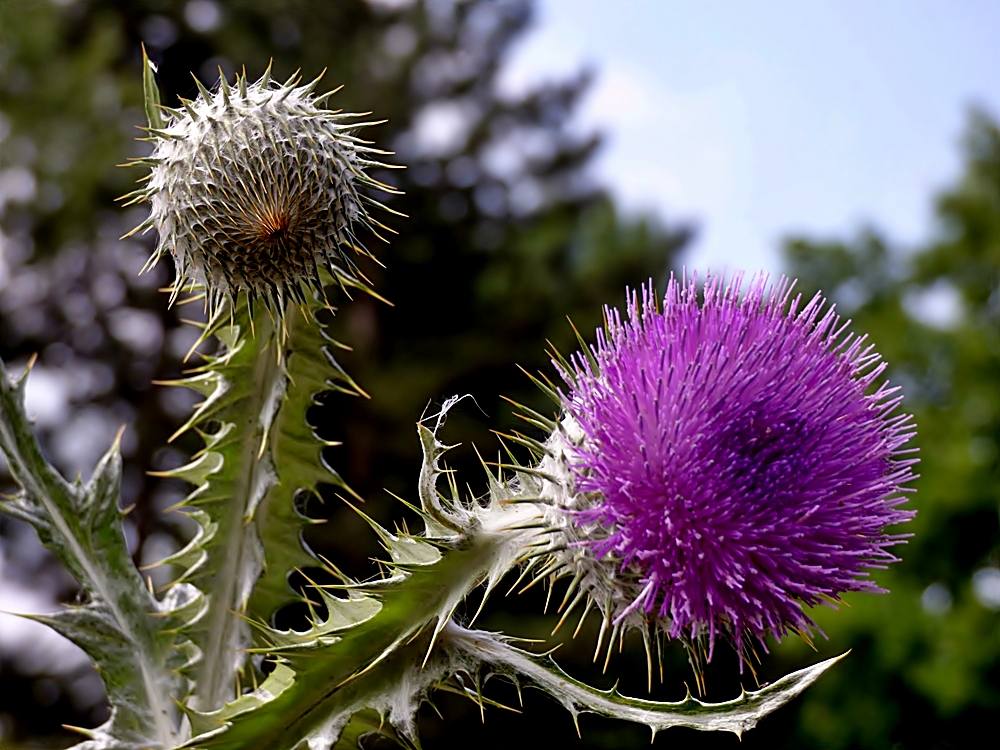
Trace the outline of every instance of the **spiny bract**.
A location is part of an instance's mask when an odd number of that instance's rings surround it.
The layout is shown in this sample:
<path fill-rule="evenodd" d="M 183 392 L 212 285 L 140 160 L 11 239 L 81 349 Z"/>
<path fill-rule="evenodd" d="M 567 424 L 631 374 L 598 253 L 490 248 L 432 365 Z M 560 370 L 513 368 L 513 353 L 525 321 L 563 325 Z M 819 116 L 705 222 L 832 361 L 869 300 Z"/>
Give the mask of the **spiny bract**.
<path fill-rule="evenodd" d="M 632 617 L 653 620 L 671 636 L 695 642 L 707 635 L 709 656 L 717 633 L 729 634 L 739 650 L 745 633 L 762 640 L 766 633 L 807 632 L 813 623 L 802 610 L 850 591 L 879 591 L 866 572 L 897 559 L 886 549 L 901 540 L 883 528 L 910 519 L 912 512 L 899 510 L 914 461 L 902 447 L 914 433 L 909 415 L 892 415 L 901 399 L 887 383 L 870 390 L 886 367 L 863 338 L 852 336 L 819 294 L 801 309 L 786 280 L 771 288 L 759 277 L 741 297 L 739 275 L 726 287 L 718 276 L 704 283 L 671 281 L 661 309 L 651 287 L 630 296 L 627 319 L 610 309 L 596 345 L 559 366 L 566 381 L 563 456 L 574 479 L 572 497 L 562 504 L 570 516 L 560 524 L 575 566 L 589 565 L 585 585 L 625 625 Z"/>
<path fill-rule="evenodd" d="M 303 301 L 306 286 L 322 288 L 321 269 L 327 269 L 334 279 L 356 283 L 360 274 L 345 249 L 368 253 L 353 231 L 356 225 L 385 227 L 370 217 L 364 204 L 386 208 L 358 190 L 362 187 L 397 192 L 365 174 L 364 168 L 387 166 L 367 158 L 371 154 L 385 154 L 352 135 L 358 128 L 372 123 L 351 122 L 359 116 L 323 109 L 319 106 L 328 95 L 311 95 L 320 78 L 300 87 L 297 74 L 282 85 L 271 80 L 270 67 L 258 81 L 249 85 L 244 72 L 232 88 L 222 74 L 214 94 L 198 82 L 199 96 L 193 101 L 181 100 L 184 109 L 176 110 L 152 104 L 151 124 L 159 108 L 170 116 L 161 126 L 147 129 L 156 145 L 150 157 L 134 161 L 151 166 L 147 185 L 129 195 L 134 202 L 149 200 L 151 215 L 137 229 L 156 228 L 160 238 L 150 262 L 171 253 L 176 269 L 173 296 L 191 282 L 204 288 L 212 311 L 223 299 L 232 301 L 242 290 L 280 313 L 289 297 Z"/>

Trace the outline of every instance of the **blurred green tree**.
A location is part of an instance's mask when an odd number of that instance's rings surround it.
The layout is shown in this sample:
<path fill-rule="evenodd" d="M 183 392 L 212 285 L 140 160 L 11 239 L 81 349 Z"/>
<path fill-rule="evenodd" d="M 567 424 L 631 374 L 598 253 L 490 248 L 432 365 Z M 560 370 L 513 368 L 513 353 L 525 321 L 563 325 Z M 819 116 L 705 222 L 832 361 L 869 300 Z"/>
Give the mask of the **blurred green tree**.
<path fill-rule="evenodd" d="M 785 249 L 790 275 L 798 277 L 803 294 L 823 288 L 890 364 L 888 378 L 906 393 L 905 409 L 915 413 L 921 462 L 913 505 L 919 513 L 906 530 L 914 536 L 896 550 L 902 562 L 875 576 L 891 595 L 848 597 L 849 608 L 816 614 L 830 641 L 817 643 L 822 653 L 853 648 L 851 657 L 798 703 L 799 727 L 793 746 L 841 748 L 944 748 L 970 746 L 993 734 L 1000 705 L 1000 479 L 997 460 L 1000 443 L 1000 129 L 984 112 L 972 112 L 965 140 L 965 169 L 959 183 L 937 199 L 938 231 L 927 245 L 911 253 L 891 249 L 879 234 L 869 230 L 850 243 L 791 240 Z M 801 654 L 802 646 L 789 642 L 780 655 Z"/>

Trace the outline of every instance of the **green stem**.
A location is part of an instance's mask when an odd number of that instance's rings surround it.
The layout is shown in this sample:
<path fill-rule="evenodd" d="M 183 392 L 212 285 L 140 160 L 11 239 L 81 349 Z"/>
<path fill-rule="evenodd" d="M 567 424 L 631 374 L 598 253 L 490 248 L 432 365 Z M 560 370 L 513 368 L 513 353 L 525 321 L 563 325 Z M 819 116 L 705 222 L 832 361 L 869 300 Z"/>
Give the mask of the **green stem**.
<path fill-rule="evenodd" d="M 268 314 L 258 314 L 254 323 L 254 336 L 242 335 L 242 346 L 256 346 L 252 377 L 252 388 L 246 401 L 236 431 L 241 448 L 238 472 L 234 480 L 234 491 L 226 509 L 228 520 L 222 524 L 227 537 L 215 552 L 223 561 L 211 583 L 207 635 L 203 641 L 203 662 L 198 675 L 195 705 L 201 710 L 214 710 L 231 697 L 234 681 L 245 660 L 245 650 L 250 642 L 249 627 L 241 617 L 254 584 L 263 566 L 263 553 L 255 525 L 251 521 L 255 507 L 275 479 L 268 455 L 261 450 L 268 413 L 285 387 L 285 370 L 280 362 L 275 327 Z"/>

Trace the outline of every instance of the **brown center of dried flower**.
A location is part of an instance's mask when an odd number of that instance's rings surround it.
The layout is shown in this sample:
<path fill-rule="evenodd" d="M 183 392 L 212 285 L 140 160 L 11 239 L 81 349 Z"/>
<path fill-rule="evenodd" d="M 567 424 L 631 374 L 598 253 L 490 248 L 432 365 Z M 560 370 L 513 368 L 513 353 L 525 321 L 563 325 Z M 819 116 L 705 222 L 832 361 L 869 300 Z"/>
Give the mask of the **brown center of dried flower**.
<path fill-rule="evenodd" d="M 259 235 L 262 240 L 278 240 L 287 233 L 290 223 L 290 219 L 289 212 L 283 208 L 269 207 L 258 216 L 259 222 L 257 229 Z"/>

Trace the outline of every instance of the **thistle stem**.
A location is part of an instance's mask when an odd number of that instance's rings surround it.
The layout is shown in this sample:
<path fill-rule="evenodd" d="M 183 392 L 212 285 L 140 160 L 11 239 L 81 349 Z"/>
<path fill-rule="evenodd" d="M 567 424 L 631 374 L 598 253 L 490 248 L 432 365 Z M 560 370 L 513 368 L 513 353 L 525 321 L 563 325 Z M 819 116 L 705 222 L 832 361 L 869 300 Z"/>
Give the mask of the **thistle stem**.
<path fill-rule="evenodd" d="M 276 390 L 284 387 L 285 370 L 277 355 L 280 333 L 268 313 L 258 313 L 254 322 L 254 337 L 243 334 L 242 345 L 256 347 L 251 396 L 237 430 L 241 446 L 240 463 L 233 496 L 228 502 L 229 521 L 225 526 L 228 536 L 220 550 L 223 562 L 210 590 L 210 606 L 207 635 L 194 703 L 200 711 L 217 709 L 232 695 L 231 686 L 245 662 L 244 650 L 249 644 L 249 627 L 241 617 L 251 590 L 263 566 L 263 552 L 252 517 L 254 507 L 266 491 L 273 474 L 269 462 L 259 455 L 264 432 L 262 418 Z"/>

